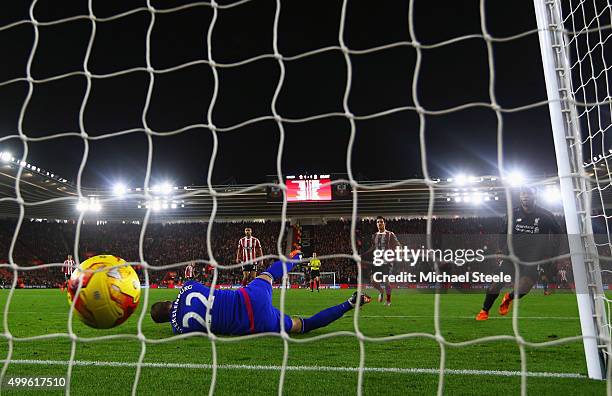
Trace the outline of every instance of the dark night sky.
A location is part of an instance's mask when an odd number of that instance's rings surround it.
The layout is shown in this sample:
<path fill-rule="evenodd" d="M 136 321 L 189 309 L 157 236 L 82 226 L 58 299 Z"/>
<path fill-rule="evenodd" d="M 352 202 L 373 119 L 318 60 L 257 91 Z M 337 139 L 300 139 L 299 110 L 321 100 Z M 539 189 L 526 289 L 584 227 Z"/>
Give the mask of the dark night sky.
<path fill-rule="evenodd" d="M 496 174 L 496 114 L 485 107 L 426 117 L 429 174 L 443 178 L 459 171 L 474 174 Z M 486 45 L 483 39 L 472 39 L 435 49 L 424 49 L 418 95 L 423 108 L 439 110 L 471 102 L 488 102 L 488 71 Z M 418 135 L 419 123 L 416 112 L 406 111 L 358 123 L 353 156 L 353 172 L 362 179 L 396 179 L 422 176 Z M 351 55 L 353 78 L 349 107 L 354 114 L 361 115 L 414 104 L 411 87 L 417 50 L 405 46 L 364 55 Z M 341 110 L 347 70 L 341 51 L 332 51 L 285 63 L 287 76 L 277 104 L 280 115 L 295 118 Z M 165 131 L 205 122 L 213 85 L 212 71 L 206 64 L 156 76 L 147 122 L 154 130 Z M 306 171 L 321 173 L 345 173 L 349 125 L 346 119 L 338 117 L 296 124 L 285 124 L 283 171 L 288 174 Z M 270 103 L 280 74 L 276 60 L 265 59 L 241 67 L 219 69 L 220 87 L 213 117 L 216 126 L 225 127 L 259 116 L 271 115 Z M 232 178 L 240 183 L 265 182 L 265 174 L 274 174 L 279 133 L 275 122 L 265 121 L 219 135 L 219 150 L 212 182 L 225 182 Z M 234 62 L 272 51 L 272 37 L 275 0 L 256 0 L 219 13 L 213 36 L 213 58 L 218 62 Z M 149 76 L 140 72 L 94 81 L 85 114 L 85 128 L 91 136 L 142 126 L 141 117 Z M 546 99 L 537 34 L 494 46 L 497 100 L 502 107 L 517 107 Z M 338 43 L 341 1 L 282 1 L 278 48 L 286 57 Z M 207 57 L 206 35 L 213 12 L 208 6 L 167 14 L 157 14 L 152 37 L 151 57 L 154 68 L 160 69 Z M 539 174 L 556 172 L 547 105 L 503 116 L 505 153 L 508 166 Z M 23 125 L 26 135 L 35 136 L 78 130 L 78 114 L 85 88 L 85 77 L 77 76 L 35 86 Z M 211 132 L 200 128 L 169 137 L 154 137 L 153 183 L 167 178 L 176 184 L 205 184 L 212 145 Z M 145 35 L 151 18 L 146 11 L 110 22 L 98 23 L 89 68 L 94 73 L 107 73 L 145 65 Z M 407 1 L 368 2 L 349 0 L 344 41 L 351 49 L 363 49 L 398 41 L 409 41 Z M 143 184 L 147 151 L 145 134 L 138 133 L 91 142 L 83 183 L 92 186 L 123 180 L 132 186 Z M 40 29 L 40 41 L 31 67 L 34 78 L 44 78 L 81 69 L 92 24 L 86 19 Z M 439 2 L 417 0 L 415 4 L 415 32 L 421 44 L 430 44 L 467 34 L 480 34 L 479 1 Z M 80 138 L 72 137 L 29 144 L 28 161 L 75 181 L 84 146 Z M 487 1 L 486 21 L 492 35 L 499 38 L 536 28 L 532 2 Z M 27 59 L 34 39 L 31 24 L 0 31 L 1 58 L 0 81 L 25 76 Z M 19 112 L 28 89 L 25 82 L 0 87 L 0 135 L 16 134 Z M 35 10 L 37 20 L 46 21 L 87 13 L 87 1 L 38 1 Z M 144 1 L 94 0 L 94 13 L 101 18 L 145 5 Z M 29 0 L 6 3 L 0 16 L 0 27 L 28 17 Z M 0 148 L 21 154 L 18 140 L 0 142 Z M 155 8 L 169 8 L 189 1 L 152 1 Z"/>

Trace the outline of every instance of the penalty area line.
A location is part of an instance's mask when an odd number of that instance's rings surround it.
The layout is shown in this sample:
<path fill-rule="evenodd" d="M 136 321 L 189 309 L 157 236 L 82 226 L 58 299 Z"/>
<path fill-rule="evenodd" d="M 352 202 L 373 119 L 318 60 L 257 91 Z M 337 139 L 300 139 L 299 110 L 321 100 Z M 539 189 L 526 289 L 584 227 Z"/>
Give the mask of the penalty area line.
<path fill-rule="evenodd" d="M 434 315 L 361 315 L 360 313 L 359 318 L 370 318 L 434 318 Z M 574 321 L 579 320 L 579 317 L 550 316 L 519 316 L 518 319 L 535 320 L 570 320 Z M 440 319 L 474 319 L 476 316 L 456 316 L 440 315 Z M 512 317 L 510 316 L 503 317 L 499 316 L 490 316 L 489 319 L 512 319 Z"/>
<path fill-rule="evenodd" d="M 440 371 L 436 368 L 409 368 L 387 367 L 364 367 L 363 372 L 371 373 L 429 374 L 438 375 Z M 449 369 L 445 369 L 445 374 L 458 375 L 471 375 L 519 377 L 523 374 L 519 371 L 493 370 Z M 145 368 L 197 369 L 212 369 L 214 365 L 208 364 L 182 363 L 163 363 L 145 362 L 140 365 Z M 359 372 L 359 367 L 317 366 L 287 366 L 286 371 Z M 281 371 L 283 366 L 273 365 L 253 365 L 221 364 L 216 367 L 222 370 L 232 370 Z M 138 363 L 130 362 L 98 361 L 84 361 L 78 360 L 73 362 L 73 366 L 120 367 L 136 367 Z M 526 372 L 527 377 L 560 378 L 569 378 L 586 379 L 586 375 L 575 373 L 547 372 Z M 10 364 L 33 365 L 54 365 L 67 366 L 70 362 L 61 360 L 15 359 L 9 360 Z M 5 363 L 5 359 L 0 362 Z"/>
<path fill-rule="evenodd" d="M 369 315 L 360 313 L 358 318 L 387 318 L 428 319 L 433 319 L 435 315 Z M 580 317 L 554 316 L 519 316 L 518 319 L 529 320 L 563 320 L 578 321 Z M 476 315 L 470 316 L 458 316 L 440 315 L 440 319 L 474 319 Z M 496 319 L 511 320 L 513 316 L 509 315 L 504 317 L 500 316 L 490 316 L 489 319 Z M 303 316 L 307 317 L 313 315 L 314 313 L 308 314 L 297 314 L 294 316 Z M 351 315 L 348 319 L 353 320 Z"/>

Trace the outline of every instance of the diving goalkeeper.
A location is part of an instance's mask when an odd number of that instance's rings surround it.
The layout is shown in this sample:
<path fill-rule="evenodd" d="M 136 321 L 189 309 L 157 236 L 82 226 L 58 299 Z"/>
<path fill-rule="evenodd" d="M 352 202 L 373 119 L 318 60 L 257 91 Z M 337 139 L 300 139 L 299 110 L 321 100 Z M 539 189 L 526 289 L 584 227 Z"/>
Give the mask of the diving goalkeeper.
<path fill-rule="evenodd" d="M 279 260 L 274 263 L 246 286 L 237 290 L 216 290 L 209 300 L 209 288 L 195 281 L 189 281 L 184 284 L 174 302 L 170 301 L 157 302 L 151 306 L 151 316 L 154 322 L 159 323 L 170 322 L 174 333 L 207 332 L 207 322 L 214 334 L 233 335 L 242 335 L 266 332 L 280 333 L 282 319 L 285 331 L 293 333 L 305 333 L 328 325 L 341 317 L 357 304 L 357 291 L 345 302 L 326 309 L 309 318 L 293 318 L 285 314 L 283 318 L 280 311 L 272 305 L 272 281 L 281 279 L 283 275 L 283 262 Z M 360 306 L 371 301 L 369 296 L 361 294 Z M 288 262 L 284 264 L 288 273 L 297 263 Z M 300 252 L 292 252 L 291 257 L 297 259 L 301 256 Z"/>

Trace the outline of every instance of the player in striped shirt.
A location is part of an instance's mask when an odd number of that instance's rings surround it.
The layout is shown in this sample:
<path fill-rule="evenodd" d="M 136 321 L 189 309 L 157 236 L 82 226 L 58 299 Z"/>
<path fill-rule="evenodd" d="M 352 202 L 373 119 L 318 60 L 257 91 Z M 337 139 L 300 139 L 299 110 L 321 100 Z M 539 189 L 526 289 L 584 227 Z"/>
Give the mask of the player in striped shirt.
<path fill-rule="evenodd" d="M 191 262 L 185 267 L 184 276 L 184 281 L 196 279 L 195 278 L 195 266 L 193 262 Z"/>
<path fill-rule="evenodd" d="M 566 289 L 567 287 L 568 289 L 568 284 L 567 273 L 566 269 L 562 267 L 558 272 L 558 282 L 559 286 L 558 287 Z"/>
<path fill-rule="evenodd" d="M 263 256 L 263 253 L 260 240 L 252 236 L 252 228 L 248 227 L 244 230 L 245 234 L 246 235 L 239 240 L 236 255 L 236 263 L 247 263 L 242 266 L 243 275 L 242 284 L 243 287 L 247 285 L 249 281 L 254 280 L 257 275 L 257 257 Z"/>
<path fill-rule="evenodd" d="M 316 287 L 318 293 L 319 292 L 320 286 L 320 273 L 321 261 L 317 257 L 316 252 L 313 252 L 313 255 L 308 265 L 310 270 L 310 289 L 312 293 L 316 283 Z"/>
<path fill-rule="evenodd" d="M 68 254 L 66 259 L 63 263 L 62 269 L 64 276 L 65 281 L 64 282 L 61 287 L 61 291 L 63 292 L 66 287 L 69 280 L 75 268 L 75 262 L 72 255 Z"/>
<path fill-rule="evenodd" d="M 377 229 L 378 231 L 372 235 L 370 248 L 362 255 L 365 256 L 371 254 L 376 250 L 384 251 L 387 250 L 395 250 L 395 248 L 401 245 L 397 237 L 393 232 L 386 229 L 386 222 L 383 216 L 378 216 L 376 220 Z M 371 284 L 379 293 L 378 298 L 378 302 L 383 302 L 383 289 L 382 285 L 374 280 L 374 274 L 379 273 L 382 275 L 389 275 L 391 272 L 393 267 L 394 261 L 390 260 L 379 266 L 375 266 L 372 262 L 371 271 Z M 392 290 L 390 282 L 384 282 L 385 306 L 391 306 L 391 292 Z"/>

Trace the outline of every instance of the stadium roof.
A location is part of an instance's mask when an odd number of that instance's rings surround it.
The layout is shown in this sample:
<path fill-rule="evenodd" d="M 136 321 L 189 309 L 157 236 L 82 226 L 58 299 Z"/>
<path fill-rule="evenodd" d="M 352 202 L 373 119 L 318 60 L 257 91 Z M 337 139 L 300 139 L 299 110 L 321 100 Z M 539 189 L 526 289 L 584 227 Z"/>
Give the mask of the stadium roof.
<path fill-rule="evenodd" d="M 20 191 L 25 203 L 24 218 L 33 218 L 70 220 L 77 219 L 80 214 L 76 207 L 79 202 L 76 185 L 59 177 L 51 178 L 45 170 L 41 172 L 24 167 L 20 184 Z M 362 182 L 363 188 L 358 189 L 357 216 L 368 217 L 380 215 L 409 217 L 427 215 L 429 200 L 429 188 L 422 182 L 403 183 L 386 181 Z M 434 216 L 473 215 L 488 216 L 506 213 L 505 192 L 500 182 L 494 178 L 475 178 L 474 184 L 460 187 L 454 182 L 441 181 L 435 185 Z M 269 201 L 265 186 L 231 185 L 213 186 L 218 193 L 216 218 L 229 220 L 236 219 L 277 219 L 281 217 L 282 203 Z M 172 187 L 164 193 L 150 191 L 158 198 L 149 221 L 193 221 L 210 219 L 213 208 L 213 200 L 207 186 Z M 131 189 L 123 197 L 119 197 L 110 189 L 82 188 L 83 196 L 100 204 L 102 210 L 85 213 L 85 220 L 130 221 L 142 220 L 146 212 L 146 201 L 144 192 Z M 291 219 L 300 218 L 350 218 L 353 207 L 350 193 L 347 198 L 323 202 L 287 203 L 287 217 Z M 0 168 L 0 211 L 3 217 L 15 217 L 19 215 L 19 206 L 15 200 L 16 194 L 15 187 L 18 165 L 13 163 L 5 163 Z M 543 205 L 554 211 L 560 211 L 560 204 Z M 605 192 L 606 202 L 612 202 L 612 195 Z"/>

